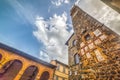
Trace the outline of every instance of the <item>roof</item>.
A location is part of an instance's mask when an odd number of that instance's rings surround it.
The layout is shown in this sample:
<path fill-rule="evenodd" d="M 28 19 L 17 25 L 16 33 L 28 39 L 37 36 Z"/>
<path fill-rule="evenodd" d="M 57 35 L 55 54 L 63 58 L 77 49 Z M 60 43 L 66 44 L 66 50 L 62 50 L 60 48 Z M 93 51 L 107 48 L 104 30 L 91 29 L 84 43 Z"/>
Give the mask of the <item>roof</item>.
<path fill-rule="evenodd" d="M 43 65 L 47 66 L 51 68 L 55 68 L 57 67 L 47 62 L 43 61 L 42 60 L 32 56 L 28 54 L 16 49 L 1 43 L 0 44 L 0 48 L 4 49 L 5 50 L 9 51 L 21 56 L 26 58 L 30 60 L 32 60 Z"/>
<path fill-rule="evenodd" d="M 68 67 L 68 65 L 61 62 L 57 60 L 53 60 L 51 61 L 56 61 L 56 63 L 58 63 L 67 67 Z"/>
<path fill-rule="evenodd" d="M 71 39 L 74 34 L 74 32 L 66 42 L 65 45 L 68 45 L 69 40 Z"/>

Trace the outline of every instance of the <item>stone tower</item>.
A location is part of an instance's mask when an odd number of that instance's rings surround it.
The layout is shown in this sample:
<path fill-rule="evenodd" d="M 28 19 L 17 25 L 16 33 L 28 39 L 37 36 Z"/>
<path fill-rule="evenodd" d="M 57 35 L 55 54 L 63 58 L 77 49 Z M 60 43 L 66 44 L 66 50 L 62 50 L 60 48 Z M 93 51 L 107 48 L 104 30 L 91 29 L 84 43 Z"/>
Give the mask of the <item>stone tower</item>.
<path fill-rule="evenodd" d="M 71 10 L 72 23 L 73 23 L 74 34 L 70 37 L 66 44 L 68 45 L 69 64 L 70 70 L 69 76 L 70 80 L 108 80 L 120 80 L 120 36 L 110 29 L 103 24 L 98 21 L 89 15 L 81 9 L 78 6 L 74 5 Z"/>
<path fill-rule="evenodd" d="M 100 0 L 102 1 L 113 9 L 120 13 L 120 0 Z"/>

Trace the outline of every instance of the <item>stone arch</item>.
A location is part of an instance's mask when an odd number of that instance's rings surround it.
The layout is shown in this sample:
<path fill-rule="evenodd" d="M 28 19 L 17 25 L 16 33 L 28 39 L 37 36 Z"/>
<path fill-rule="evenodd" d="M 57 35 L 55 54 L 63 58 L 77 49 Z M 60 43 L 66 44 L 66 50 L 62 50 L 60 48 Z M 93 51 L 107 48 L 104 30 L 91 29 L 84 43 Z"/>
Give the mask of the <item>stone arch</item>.
<path fill-rule="evenodd" d="M 35 66 L 29 66 L 24 72 L 20 79 L 21 80 L 35 80 L 36 76 L 38 72 L 38 68 Z"/>
<path fill-rule="evenodd" d="M 23 65 L 21 61 L 19 60 L 11 60 L 7 62 L 6 62 L 4 66 L 3 64 L 3 66 L 0 70 L 0 80 L 13 80 L 19 72 L 21 69 Z"/>
<path fill-rule="evenodd" d="M 41 80 L 48 80 L 50 76 L 49 72 L 48 71 L 44 71 L 41 76 L 40 79 Z"/>

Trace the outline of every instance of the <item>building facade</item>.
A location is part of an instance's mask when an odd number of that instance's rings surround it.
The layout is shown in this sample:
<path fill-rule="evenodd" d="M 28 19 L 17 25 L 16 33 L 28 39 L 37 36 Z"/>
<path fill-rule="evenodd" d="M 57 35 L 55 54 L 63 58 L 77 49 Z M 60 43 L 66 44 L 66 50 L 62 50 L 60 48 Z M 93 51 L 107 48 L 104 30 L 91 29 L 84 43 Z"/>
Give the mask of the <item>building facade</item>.
<path fill-rule="evenodd" d="M 69 76 L 69 80 L 120 80 L 120 42 L 120 36 L 107 27 L 103 24 L 98 21 L 89 15 L 81 9 L 76 5 L 74 5 L 71 10 L 71 14 L 73 26 L 74 32 L 67 42 L 66 41 L 66 45 L 68 45 L 69 64 L 70 69 Z"/>
<path fill-rule="evenodd" d="M 102 1 L 109 6 L 115 10 L 120 13 L 120 0 L 100 0 Z"/>
<path fill-rule="evenodd" d="M 27 54 L 22 52 L 18 50 L 8 46 L 1 43 L 0 44 L 0 80 L 53 80 L 53 74 L 56 67 L 56 66 L 53 65 L 49 63 L 43 61 Z"/>
<path fill-rule="evenodd" d="M 52 60 L 51 63 L 52 64 L 56 66 L 57 66 L 57 67 L 54 74 L 54 80 L 68 80 L 68 65 L 65 64 L 57 60 Z"/>

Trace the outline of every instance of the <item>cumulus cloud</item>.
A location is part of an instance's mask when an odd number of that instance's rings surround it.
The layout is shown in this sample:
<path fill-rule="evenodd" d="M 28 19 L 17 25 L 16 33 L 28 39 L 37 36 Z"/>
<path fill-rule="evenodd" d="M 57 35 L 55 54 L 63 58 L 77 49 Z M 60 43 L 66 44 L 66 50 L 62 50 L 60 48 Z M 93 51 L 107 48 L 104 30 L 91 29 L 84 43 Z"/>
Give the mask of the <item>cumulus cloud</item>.
<path fill-rule="evenodd" d="M 67 19 L 67 15 L 65 11 L 62 15 L 59 15 L 55 14 L 51 17 L 48 17 L 50 18 L 46 20 L 42 17 L 38 17 L 40 16 L 36 17 L 36 19 L 35 24 L 37 29 L 33 32 L 34 36 L 41 42 L 44 44 L 45 48 L 45 49 L 40 51 L 40 56 L 43 60 L 43 57 L 45 57 L 44 60 L 47 58 L 49 61 L 52 57 L 52 59 L 58 59 L 63 62 L 67 63 L 68 60 L 67 55 L 68 54 L 67 51 L 67 46 L 65 46 L 65 43 L 70 35 L 72 34 L 72 33 L 71 29 L 70 31 L 66 30 L 68 29 Z M 46 52 L 47 54 L 49 56 L 46 56 Z"/>
<path fill-rule="evenodd" d="M 56 6 L 61 6 L 63 4 L 67 4 L 71 1 L 69 0 L 52 0 L 51 3 Z"/>
<path fill-rule="evenodd" d="M 120 25 L 120 14 L 118 13 L 114 10 L 99 0 L 79 0 L 76 2 L 76 6 L 77 5 L 90 15 L 92 16 L 102 23 L 106 25 L 111 29 L 118 33 L 119 35 L 120 33 L 120 27 L 119 29 Z"/>

